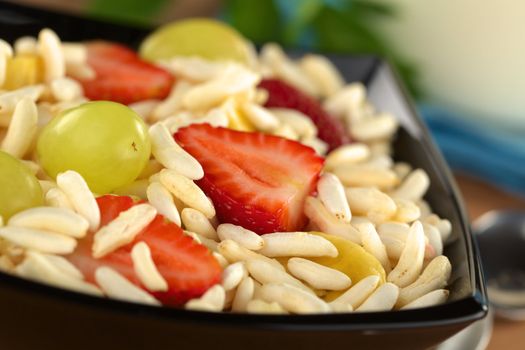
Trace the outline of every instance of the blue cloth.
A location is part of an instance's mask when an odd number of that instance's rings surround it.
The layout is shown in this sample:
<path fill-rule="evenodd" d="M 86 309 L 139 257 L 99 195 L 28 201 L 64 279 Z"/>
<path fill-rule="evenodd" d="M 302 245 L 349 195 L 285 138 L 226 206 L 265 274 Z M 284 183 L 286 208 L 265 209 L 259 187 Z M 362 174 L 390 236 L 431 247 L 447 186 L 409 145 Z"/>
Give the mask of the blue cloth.
<path fill-rule="evenodd" d="M 509 191 L 525 196 L 525 135 L 498 128 L 493 125 L 486 125 L 466 119 L 438 107 L 427 105 L 420 105 L 419 109 L 433 136 L 439 146 L 450 166 L 454 169 L 477 176 Z"/>

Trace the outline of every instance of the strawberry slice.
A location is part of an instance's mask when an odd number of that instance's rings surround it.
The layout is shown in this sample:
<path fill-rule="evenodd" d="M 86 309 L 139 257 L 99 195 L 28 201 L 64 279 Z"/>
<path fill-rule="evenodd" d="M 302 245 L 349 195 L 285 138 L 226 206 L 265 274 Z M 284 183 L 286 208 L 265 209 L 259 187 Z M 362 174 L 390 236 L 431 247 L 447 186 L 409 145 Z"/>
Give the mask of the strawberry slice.
<path fill-rule="evenodd" d="M 341 121 L 329 115 L 322 107 L 317 100 L 305 94 L 294 87 L 279 79 L 265 79 L 260 82 L 259 87 L 268 91 L 269 96 L 265 106 L 271 108 L 273 107 L 294 109 L 304 114 L 309 117 L 317 127 L 318 131 L 318 137 L 329 145 L 329 151 L 344 144 L 351 142 L 350 136 L 346 133 L 345 128 Z"/>
<path fill-rule="evenodd" d="M 261 234 L 279 231 L 294 231 L 302 229 L 306 221 L 303 209 L 306 196 L 314 190 L 324 160 L 317 156 L 313 150 L 297 142 L 274 136 L 256 132 L 242 132 L 224 128 L 215 128 L 207 124 L 194 125 L 179 129 L 174 136 L 178 144 L 198 160 L 204 169 L 204 178 L 196 182 L 214 204 L 218 218 L 222 222 L 237 224 Z"/>
<path fill-rule="evenodd" d="M 161 68 L 144 61 L 132 50 L 119 44 L 102 41 L 94 41 L 86 44 L 87 50 L 87 64 L 96 72 L 96 78 L 88 80 L 80 80 L 86 96 L 92 100 L 109 100 L 126 104 L 148 99 L 163 99 L 168 95 L 173 84 L 174 80 L 170 73 Z"/>
<path fill-rule="evenodd" d="M 131 256 L 131 250 L 135 243 L 142 241 L 148 245 L 157 268 L 168 284 L 169 288 L 168 292 L 157 292 L 151 293 L 165 305 L 178 306 L 192 298 L 199 297 L 209 288 L 220 281 L 221 275 L 221 268 L 216 260 L 207 248 L 197 243 L 190 237 L 185 235 L 177 225 L 167 220 L 162 215 L 157 215 L 155 219 L 138 235 L 132 243 L 122 247 L 99 259 L 93 258 L 92 251 L 93 233 L 88 234 L 86 238 L 80 240 L 75 251 L 67 257 L 74 265 L 82 271 L 87 281 L 95 283 L 94 274 L 96 269 L 101 266 L 107 266 L 113 268 L 133 283 L 144 289 L 134 271 Z M 139 203 L 129 196 L 104 195 L 96 199 L 101 213 L 101 225 L 105 225 L 118 216 L 119 213 Z"/>

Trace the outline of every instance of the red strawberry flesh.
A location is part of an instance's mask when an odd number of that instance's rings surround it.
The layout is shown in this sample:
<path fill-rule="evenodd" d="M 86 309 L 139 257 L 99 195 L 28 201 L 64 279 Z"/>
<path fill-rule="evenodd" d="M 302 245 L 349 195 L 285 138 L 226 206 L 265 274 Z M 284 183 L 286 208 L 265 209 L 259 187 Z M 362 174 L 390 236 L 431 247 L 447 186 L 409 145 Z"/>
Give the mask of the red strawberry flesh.
<path fill-rule="evenodd" d="M 95 283 L 94 275 L 97 267 L 106 266 L 113 268 L 133 283 L 142 288 L 146 289 L 135 274 L 131 257 L 131 250 L 137 242 L 145 242 L 149 247 L 157 269 L 167 282 L 169 287 L 168 292 L 157 292 L 151 293 L 165 305 L 178 306 L 190 299 L 201 296 L 205 291 L 213 285 L 220 282 L 221 274 L 221 269 L 216 260 L 206 247 L 196 243 L 191 237 L 185 235 L 177 225 L 167 220 L 162 215 L 157 215 L 155 219 L 142 231 L 137 236 L 132 243 L 126 245 L 99 259 L 93 258 L 92 251 L 93 233 L 89 233 L 87 237 L 80 241 L 75 251 L 67 257 L 73 264 L 82 271 L 87 281 Z M 105 225 L 118 216 L 119 213 L 138 203 L 130 197 L 124 196 L 106 195 L 96 199 L 101 212 L 101 225 Z"/>
<path fill-rule="evenodd" d="M 323 162 L 322 158 L 318 157 L 312 149 L 297 142 L 274 136 L 256 132 L 242 132 L 224 128 L 215 128 L 207 124 L 199 124 L 180 129 L 174 136 L 177 143 L 198 160 L 204 169 L 204 178 L 196 182 L 199 186 L 213 202 L 220 222 L 240 225 L 260 234 L 281 231 L 293 231 L 302 229 L 306 221 L 303 211 L 305 197 L 314 190 Z"/>
<path fill-rule="evenodd" d="M 87 64 L 95 71 L 96 75 L 95 79 L 80 80 L 86 96 L 92 100 L 108 100 L 126 104 L 148 99 L 162 99 L 167 97 L 173 84 L 174 79 L 167 71 L 143 60 L 132 50 L 124 46 L 114 43 L 102 41 L 94 41 L 86 44 L 87 50 Z"/>
<path fill-rule="evenodd" d="M 264 107 L 273 108 L 285 108 L 294 109 L 308 116 L 318 128 L 318 137 L 329 145 L 329 150 L 334 149 L 344 144 L 352 142 L 342 122 L 327 113 L 322 107 L 317 100 L 283 81 L 278 79 L 265 79 L 260 82 L 259 87 L 268 91 L 269 95 Z"/>

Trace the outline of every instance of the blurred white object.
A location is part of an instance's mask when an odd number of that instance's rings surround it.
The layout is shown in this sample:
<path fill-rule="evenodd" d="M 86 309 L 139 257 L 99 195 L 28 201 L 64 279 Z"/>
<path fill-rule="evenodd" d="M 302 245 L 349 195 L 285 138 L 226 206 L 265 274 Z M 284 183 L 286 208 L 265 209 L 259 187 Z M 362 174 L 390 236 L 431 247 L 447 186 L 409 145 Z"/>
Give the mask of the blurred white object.
<path fill-rule="evenodd" d="M 397 7 L 398 16 L 387 19 L 382 19 L 377 23 L 377 27 L 394 49 L 404 57 L 417 64 L 420 74 L 419 80 L 424 93 L 428 95 L 430 101 L 453 109 L 466 116 L 480 120 L 497 122 L 499 126 L 525 131 L 525 100 L 522 95 L 525 90 L 525 72 L 522 65 L 525 60 L 525 42 L 522 37 L 525 32 L 525 22 L 522 17 L 525 12 L 525 2 L 511 0 L 489 1 L 463 0 L 464 1 L 446 0 L 437 1 L 427 0 L 412 1 L 408 0 L 387 1 L 382 2 Z"/>
<path fill-rule="evenodd" d="M 484 350 L 488 347 L 493 331 L 494 316 L 489 308 L 489 313 L 485 318 L 474 323 L 436 347 L 435 350 L 463 350 L 467 349 L 478 350 Z"/>

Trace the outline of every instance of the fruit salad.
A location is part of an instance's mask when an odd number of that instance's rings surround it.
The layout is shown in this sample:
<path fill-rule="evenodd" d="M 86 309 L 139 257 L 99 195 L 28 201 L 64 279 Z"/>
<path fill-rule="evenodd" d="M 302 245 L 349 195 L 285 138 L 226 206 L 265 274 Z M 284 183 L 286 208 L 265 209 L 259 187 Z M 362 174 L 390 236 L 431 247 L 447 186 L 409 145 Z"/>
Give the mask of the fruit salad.
<path fill-rule="evenodd" d="M 399 125 L 395 116 L 372 106 L 362 83 L 347 83 L 329 59 L 313 53 L 292 61 L 277 44 L 265 44 L 258 53 L 236 30 L 211 19 L 190 19 L 169 24 L 151 33 L 136 51 L 121 44 L 107 41 L 64 42 L 50 29 L 42 29 L 37 37 L 22 37 L 11 44 L 0 40 L 0 270 L 5 273 L 80 293 L 138 303 L 209 312 L 291 314 L 392 311 L 431 306 L 447 301 L 451 264 L 442 249 L 451 233 L 451 222 L 434 214 L 424 198 L 430 182 L 425 171 L 392 159 L 392 141 Z"/>

